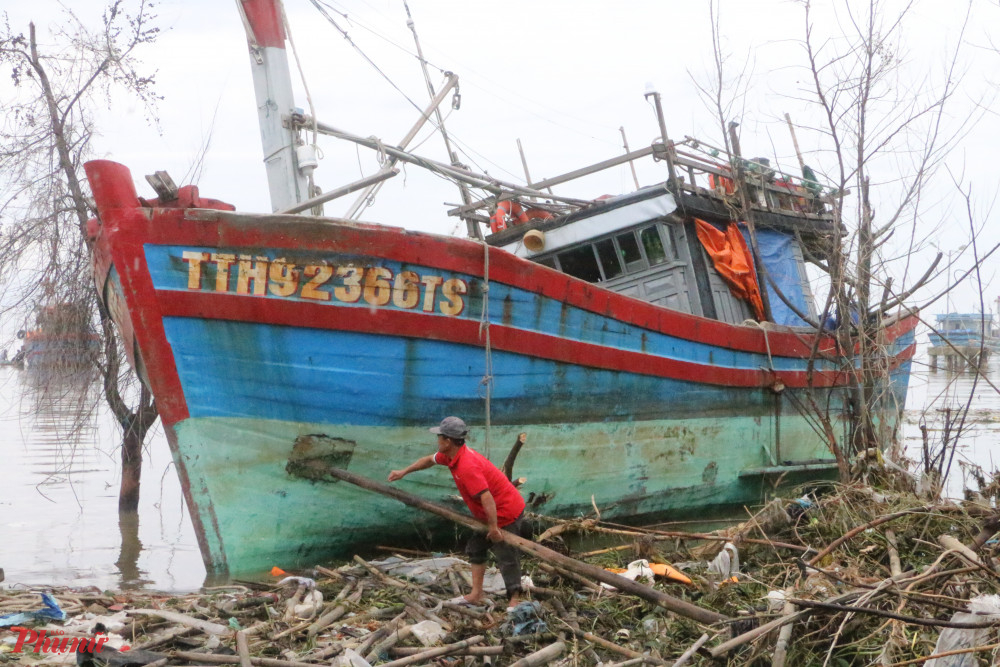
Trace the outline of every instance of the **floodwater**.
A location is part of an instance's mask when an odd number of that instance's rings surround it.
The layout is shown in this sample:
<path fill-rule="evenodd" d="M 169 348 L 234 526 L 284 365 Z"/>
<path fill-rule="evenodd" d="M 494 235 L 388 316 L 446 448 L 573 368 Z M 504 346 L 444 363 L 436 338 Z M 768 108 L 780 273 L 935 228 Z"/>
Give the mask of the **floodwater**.
<path fill-rule="evenodd" d="M 164 434 L 157 423 L 144 451 L 139 514 L 119 518 L 118 505 L 120 429 L 102 402 L 99 384 L 82 374 L 41 374 L 37 371 L 0 367 L 0 449 L 4 466 L 0 475 L 0 565 L 6 577 L 3 587 L 18 584 L 96 586 L 103 590 L 147 587 L 157 590 L 182 592 L 199 589 L 205 579 L 205 572 Z"/>
<path fill-rule="evenodd" d="M 120 476 L 118 454 L 119 430 L 100 399 L 99 386 L 83 376 L 45 375 L 0 366 L 0 442 L 4 465 L 0 478 L 0 566 L 7 576 L 4 584 L 96 586 L 102 589 L 146 588 L 180 593 L 197 589 L 205 582 L 205 573 L 165 437 L 157 428 L 147 440 L 143 466 L 140 510 L 137 516 L 119 518 L 117 499 Z M 980 379 L 973 390 L 974 375 L 966 373 L 929 372 L 922 360 L 916 361 L 912 374 L 902 441 L 910 458 L 918 459 L 923 446 L 920 424 L 925 423 L 931 447 L 941 440 L 948 406 L 954 435 L 962 409 L 972 392 L 948 489 L 950 495 L 961 495 L 964 462 L 973 461 L 989 472 L 994 470 L 994 447 L 1000 460 L 1000 363 L 994 359 L 986 375 L 989 382 Z"/>
<path fill-rule="evenodd" d="M 969 468 L 980 467 L 987 477 L 1000 467 L 1000 354 L 992 358 L 982 374 L 967 371 L 950 373 L 942 369 L 931 371 L 926 364 L 926 357 L 915 359 L 909 385 L 902 435 L 906 457 L 916 464 L 921 460 L 924 444 L 921 425 L 925 426 L 930 453 L 933 455 L 946 436 L 950 442 L 958 442 L 946 488 L 947 495 L 960 499 L 966 486 L 977 490 L 969 475 Z"/>

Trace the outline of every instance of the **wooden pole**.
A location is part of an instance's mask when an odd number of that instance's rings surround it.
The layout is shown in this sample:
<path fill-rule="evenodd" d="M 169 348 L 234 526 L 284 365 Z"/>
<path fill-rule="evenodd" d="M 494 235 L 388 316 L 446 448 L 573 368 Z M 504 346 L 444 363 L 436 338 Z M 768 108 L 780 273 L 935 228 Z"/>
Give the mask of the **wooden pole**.
<path fill-rule="evenodd" d="M 798 160 L 800 166 L 800 170 L 804 171 L 805 165 L 799 146 L 793 124 L 789 114 L 786 112 L 784 115 L 790 132 L 794 147 Z"/>
<path fill-rule="evenodd" d="M 596 566 L 581 562 L 508 532 L 504 532 L 504 539 L 523 552 L 573 572 L 608 584 L 622 591 L 641 598 L 687 618 L 703 623 L 711 624 L 730 620 L 726 616 L 661 592 L 638 582 L 632 581 Z M 360 487 L 395 499 L 409 506 L 429 512 L 482 533 L 487 532 L 487 526 L 471 517 L 390 486 L 341 469 L 328 466 L 316 460 L 312 465 L 321 466 L 327 474 Z"/>
<path fill-rule="evenodd" d="M 245 634 L 241 631 L 236 631 L 236 639 L 237 649 L 241 667 L 252 667 L 251 657 L 249 651 L 249 645 Z"/>
<path fill-rule="evenodd" d="M 626 155 L 630 153 L 630 151 L 625 131 L 623 126 L 620 126 L 620 132 L 622 137 L 624 150 Z M 634 164 L 630 159 L 629 164 L 636 189 L 639 190 L 640 186 Z"/>
<path fill-rule="evenodd" d="M 733 154 L 736 159 L 735 172 L 739 185 L 738 190 L 742 210 L 750 239 L 750 247 L 756 267 L 758 276 L 767 277 L 766 269 L 761 258 L 749 196 L 746 172 L 739 142 L 739 136 L 736 130 L 738 123 L 730 122 L 729 127 L 730 138 Z M 766 321 L 773 321 L 766 281 L 759 281 L 760 294 Z"/>

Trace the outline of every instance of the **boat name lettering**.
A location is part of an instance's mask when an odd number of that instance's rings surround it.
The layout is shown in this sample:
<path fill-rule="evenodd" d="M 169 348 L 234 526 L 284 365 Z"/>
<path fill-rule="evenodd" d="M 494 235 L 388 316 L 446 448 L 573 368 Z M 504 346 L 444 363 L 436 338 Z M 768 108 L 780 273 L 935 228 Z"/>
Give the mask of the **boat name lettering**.
<path fill-rule="evenodd" d="M 214 268 L 215 280 L 206 281 L 212 291 L 259 296 L 296 297 L 316 301 L 363 302 L 373 306 L 391 305 L 405 309 L 419 308 L 428 313 L 437 311 L 445 315 L 456 316 L 463 313 L 468 286 L 464 279 L 421 274 L 409 270 L 393 271 L 383 266 L 335 265 L 323 262 L 299 265 L 281 258 L 271 259 L 266 257 L 183 250 L 182 259 L 188 266 L 187 288 L 193 290 L 203 290 L 203 272 L 206 266 Z M 235 273 L 235 290 L 231 287 Z"/>

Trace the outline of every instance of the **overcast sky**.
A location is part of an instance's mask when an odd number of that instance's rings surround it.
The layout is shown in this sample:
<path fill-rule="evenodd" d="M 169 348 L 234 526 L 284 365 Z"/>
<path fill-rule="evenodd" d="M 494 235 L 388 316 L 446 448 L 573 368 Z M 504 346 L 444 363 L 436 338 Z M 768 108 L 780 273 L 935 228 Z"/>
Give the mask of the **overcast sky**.
<path fill-rule="evenodd" d="M 658 134 L 654 113 L 642 95 L 650 82 L 662 93 L 671 138 L 692 135 L 720 145 L 718 122 L 697 94 L 697 85 L 709 85 L 714 68 L 707 1 L 685 1 L 410 0 L 410 7 L 437 87 L 444 69 L 460 75 L 461 110 L 449 112 L 445 123 L 473 169 L 507 180 L 525 180 L 515 140 L 521 139 L 533 180 L 552 176 L 622 153 L 621 126 L 632 149 L 647 146 Z M 203 195 L 231 202 L 241 210 L 266 212 L 269 208 L 244 31 L 233 0 L 164 0 L 158 8 L 163 36 L 141 55 L 147 66 L 158 71 L 159 125 L 148 125 L 141 107 L 122 98 L 101 119 L 100 155 L 129 165 L 142 193 L 150 193 L 141 175 L 165 168 L 179 183 L 210 141 L 198 182 Z M 401 0 L 336 0 L 330 12 L 381 74 L 306 0 L 287 0 L 286 9 L 319 118 L 332 126 L 397 144 L 428 100 Z M 995 1 L 975 0 L 971 24 L 959 38 L 966 4 L 958 0 L 917 1 L 905 23 L 897 56 L 903 64 L 890 108 L 902 108 L 912 96 L 940 91 L 952 52 L 960 46 L 958 68 L 963 77 L 941 124 L 946 134 L 975 119 L 947 159 L 952 174 L 972 189 L 975 222 L 986 227 L 980 238 L 981 251 L 1000 241 L 995 222 L 990 224 L 998 174 L 997 89 L 1000 55 L 991 47 L 987 28 L 1000 25 L 1000 8 Z M 745 155 L 770 157 L 793 174 L 799 171 L 782 113 L 789 112 L 799 126 L 799 140 L 808 164 L 832 164 L 819 152 L 830 143 L 807 128 L 820 120 L 811 99 L 802 41 L 805 24 L 801 3 L 787 0 L 722 1 L 721 26 L 730 94 L 741 74 L 747 94 L 735 108 Z M 385 186 L 376 205 L 364 212 L 363 219 L 445 234 L 465 232 L 442 204 L 459 202 L 457 188 L 412 166 Z M 886 254 L 901 257 L 915 232 L 919 245 L 910 279 L 931 259 L 933 242 L 947 252 L 969 243 L 968 220 L 948 171 L 940 170 L 924 197 L 928 209 L 920 221 L 904 220 Z M 326 141 L 316 181 L 327 190 L 377 170 L 370 151 Z M 35 20 L 43 46 L 49 29 L 63 20 L 58 2 L 35 0 L 7 8 L 12 28 Z M 843 32 L 853 30 L 842 2 L 815 1 L 816 39 L 835 49 Z M 887 216 L 894 205 L 896 174 L 907 174 L 913 155 L 905 152 L 878 166 L 875 215 Z M 633 190 L 631 173 L 623 166 L 561 192 L 587 198 Z M 425 130 L 418 138 L 416 152 L 444 160 L 443 142 Z M 967 284 L 952 297 L 952 310 L 978 310 L 978 292 Z M 97 17 L 104 2 L 76 0 L 71 5 L 80 18 Z M 643 186 L 664 180 L 664 166 L 648 164 L 639 173 Z M 1000 295 L 993 268 L 986 268 L 988 301 Z M 350 196 L 328 205 L 326 214 L 337 215 L 354 201 Z M 971 264 L 968 252 L 951 256 L 956 268 Z M 307 102 L 296 75 L 300 106 Z M 911 150 L 921 147 L 920 136 L 912 136 Z M 902 3 L 886 2 L 888 15 Z M 943 300 L 928 311 L 944 311 Z"/>

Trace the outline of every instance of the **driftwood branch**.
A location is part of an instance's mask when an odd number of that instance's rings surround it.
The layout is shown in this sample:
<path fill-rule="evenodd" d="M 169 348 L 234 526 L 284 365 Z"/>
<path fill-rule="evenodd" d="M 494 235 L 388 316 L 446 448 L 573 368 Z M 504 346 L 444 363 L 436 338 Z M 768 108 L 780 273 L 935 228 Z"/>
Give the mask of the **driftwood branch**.
<path fill-rule="evenodd" d="M 910 509 L 882 516 L 854 528 L 832 542 L 809 561 L 809 565 L 815 565 L 826 556 L 831 553 L 841 545 L 857 535 L 869 529 L 911 514 L 922 513 L 933 511 L 935 507 L 925 506 L 925 507 Z"/>
<path fill-rule="evenodd" d="M 227 626 L 195 618 L 181 613 L 165 610 L 143 609 L 136 609 L 132 610 L 126 610 L 126 614 L 133 615 L 137 615 L 141 614 L 161 617 L 172 622 L 194 628 L 211 635 L 226 636 L 232 633 L 232 629 Z"/>
<path fill-rule="evenodd" d="M 691 646 L 673 663 L 672 667 L 681 667 L 686 664 L 701 647 L 703 645 L 709 640 L 709 634 L 704 634 Z"/>
<path fill-rule="evenodd" d="M 517 661 L 512 663 L 511 667 L 535 667 L 547 664 L 558 657 L 564 652 L 566 647 L 564 642 L 556 642 Z"/>
<path fill-rule="evenodd" d="M 422 651 L 390 662 L 385 663 L 380 667 L 403 667 L 413 664 L 422 664 L 427 663 L 435 658 L 456 653 L 480 643 L 484 641 L 484 637 L 480 635 L 476 635 L 465 640 L 455 643 Z"/>
<path fill-rule="evenodd" d="M 527 434 L 522 432 L 518 436 L 503 464 L 502 470 L 507 479 L 513 481 L 513 467 L 516 459 L 522 447 L 526 441 Z"/>
<path fill-rule="evenodd" d="M 172 657 L 196 664 L 212 664 L 217 665 L 240 664 L 241 658 L 237 655 L 223 655 L 182 651 L 175 651 Z M 251 664 L 257 667 L 316 667 L 315 663 L 309 663 L 298 661 L 251 657 L 250 660 Z"/>
<path fill-rule="evenodd" d="M 580 629 L 570 627 L 571 631 L 578 637 L 597 645 L 605 649 L 619 654 L 632 659 L 642 659 L 649 664 L 658 665 L 668 665 L 666 661 L 620 646 L 594 634 Z"/>
<path fill-rule="evenodd" d="M 932 627 L 941 627 L 969 629 L 996 627 L 1000 621 L 995 621 L 979 623 L 965 623 L 913 617 L 873 608 L 844 605 L 834 603 L 797 599 L 791 599 L 790 602 L 801 607 L 832 610 L 836 611 L 879 616 L 896 620 L 911 624 Z"/>

